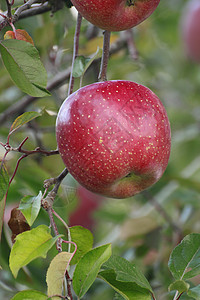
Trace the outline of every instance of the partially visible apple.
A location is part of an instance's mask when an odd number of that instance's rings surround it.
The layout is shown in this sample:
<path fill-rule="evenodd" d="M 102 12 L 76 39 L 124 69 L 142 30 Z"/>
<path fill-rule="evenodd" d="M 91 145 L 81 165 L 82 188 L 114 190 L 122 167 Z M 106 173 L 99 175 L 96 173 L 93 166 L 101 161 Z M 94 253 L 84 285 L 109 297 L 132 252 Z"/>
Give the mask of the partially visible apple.
<path fill-rule="evenodd" d="M 98 208 L 100 204 L 102 201 L 102 196 L 93 193 L 81 186 L 80 185 L 77 189 L 77 195 L 78 201 L 76 209 L 70 214 L 69 221 L 69 226 L 73 226 L 78 225 L 82 226 L 91 230 L 93 230 L 96 222 L 95 221 L 93 214 Z"/>
<path fill-rule="evenodd" d="M 137 25 L 143 21 L 150 16 L 159 4 L 160 0 L 70 0 L 83 17 L 93 24 L 97 26 L 102 29 L 110 31 L 120 31 L 128 29 L 133 27 Z"/>
<path fill-rule="evenodd" d="M 82 185 L 93 192 L 107 196 L 117 198 L 124 198 L 132 196 L 147 188 L 159 180 L 167 166 L 170 153 L 171 139 L 170 126 L 166 111 L 163 105 L 157 96 L 150 90 L 146 87 L 130 81 L 117 80 L 115 81 L 99 82 L 84 87 L 69 96 L 63 103 L 57 116 L 56 129 L 57 143 L 60 154 L 67 168 L 73 177 Z"/>
<path fill-rule="evenodd" d="M 200 63 L 200 1 L 198 0 L 190 0 L 192 1 L 188 1 L 185 7 L 181 21 L 181 25 L 183 41 L 184 43 L 185 51 L 189 58 L 196 62 Z"/>

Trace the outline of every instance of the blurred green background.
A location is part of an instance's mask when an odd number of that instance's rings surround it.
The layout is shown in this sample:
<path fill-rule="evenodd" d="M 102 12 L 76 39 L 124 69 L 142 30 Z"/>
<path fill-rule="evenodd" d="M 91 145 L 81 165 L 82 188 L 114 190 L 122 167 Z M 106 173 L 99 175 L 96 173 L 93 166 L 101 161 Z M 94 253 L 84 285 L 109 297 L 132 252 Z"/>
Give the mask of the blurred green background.
<path fill-rule="evenodd" d="M 146 192 L 127 200 L 102 199 L 101 203 L 89 218 L 94 218 L 92 224 L 88 225 L 95 235 L 95 246 L 109 242 L 113 243 L 113 252 L 135 262 L 144 273 L 151 284 L 158 299 L 173 299 L 166 291 L 172 279 L 167 266 L 170 253 L 183 236 L 189 233 L 200 231 L 200 150 L 200 66 L 191 61 L 185 54 L 181 34 L 180 22 L 184 5 L 189 1 L 177 0 L 161 0 L 159 6 L 149 19 L 133 29 L 134 42 L 139 55 L 137 60 L 133 59 L 127 44 L 110 56 L 108 68 L 108 80 L 121 79 L 135 81 L 148 87 L 157 94 L 165 106 L 170 120 L 172 133 L 172 147 L 169 165 L 161 180 Z M 2 240 L 0 247 L 0 265 L 4 268 L 0 272 L 0 299 L 8 299 L 21 289 L 32 288 L 46 292 L 45 276 L 50 260 L 56 255 L 56 250 L 51 250 L 46 259 L 38 259 L 34 261 L 19 273 L 17 280 L 13 278 L 9 270 L 8 261 L 10 246 L 10 232 L 7 224 L 11 207 L 15 206 L 24 195 L 37 195 L 39 191 L 43 189 L 43 181 L 48 178 L 55 177 L 63 170 L 64 166 L 59 156 L 43 157 L 35 155 L 22 161 L 8 194 L 5 221 Z M 16 28 L 25 29 L 32 37 L 47 71 L 49 80 L 53 79 L 58 73 L 70 68 L 73 45 L 73 37 L 75 26 L 75 11 L 66 7 L 52 16 L 48 13 L 21 20 L 15 24 Z M 67 94 L 68 80 L 52 91 L 52 95 L 47 98 L 38 99 L 25 109 L 28 111 L 45 109 L 43 115 L 22 128 L 11 137 L 11 144 L 14 148 L 28 135 L 29 139 L 25 145 L 26 149 L 33 149 L 38 146 L 48 149 L 56 149 L 55 128 L 56 113 Z M 76 208 L 81 198 L 77 192 L 78 185 L 69 174 L 64 181 L 56 199 L 54 208 L 67 222 L 70 215 Z M 23 101 L 24 94 L 14 85 L 0 59 L 0 118 L 9 107 L 18 102 Z M 82 26 L 80 40 L 80 55 L 89 56 L 96 52 L 98 46 L 102 47 L 103 37 L 101 29 L 93 37 L 91 33 L 94 29 L 84 20 Z M 84 299 L 120 299 L 106 284 L 97 279 Z M 97 80 L 99 65 L 99 61 L 90 66 L 83 79 L 83 85 L 89 84 Z M 5 143 L 10 126 L 19 113 L 17 112 L 0 124 L 0 141 Z M 14 170 L 19 155 L 11 152 L 7 157 L 6 163 L 10 176 Z M 126 32 L 112 33 L 111 40 L 111 48 L 125 38 Z M 34 225 L 45 224 L 49 225 L 48 217 L 42 210 Z M 3 12 L 6 8 L 4 1 L 0 0 L 0 8 Z M 195 277 L 191 283 L 195 285 L 200 283 L 200 278 Z M 11 28 L 6 27 L 0 33 L 1 40 L 5 32 Z M 75 79 L 75 89 L 79 88 L 79 79 Z M 0 160 L 4 154 L 4 149 L 0 146 Z M 60 232 L 64 232 L 62 226 L 58 223 Z M 23 2 L 15 1 L 15 5 Z M 188 296 L 180 299 L 190 299 Z"/>

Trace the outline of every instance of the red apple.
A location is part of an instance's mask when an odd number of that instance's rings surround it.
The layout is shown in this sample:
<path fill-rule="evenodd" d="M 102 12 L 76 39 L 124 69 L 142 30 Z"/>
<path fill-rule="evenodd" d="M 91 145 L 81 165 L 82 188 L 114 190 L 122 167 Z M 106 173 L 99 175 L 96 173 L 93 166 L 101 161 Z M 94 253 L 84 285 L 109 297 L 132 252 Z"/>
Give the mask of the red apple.
<path fill-rule="evenodd" d="M 133 82 L 117 80 L 119 81 L 111 81 L 95 83 L 84 87 L 69 96 L 64 102 L 61 107 L 57 117 L 56 130 L 57 141 L 60 154 L 67 168 L 73 177 L 82 185 L 93 192 L 116 198 L 124 198 L 132 196 L 147 188 L 159 180 L 167 166 L 170 153 L 171 140 L 170 127 L 169 121 L 164 106 L 156 95 L 146 87 Z"/>
<path fill-rule="evenodd" d="M 93 193 L 89 191 L 81 186 L 79 186 L 77 190 L 77 195 L 78 201 L 76 209 L 70 214 L 69 221 L 69 225 L 72 226 L 78 225 L 82 226 L 91 230 L 94 228 L 95 224 L 95 220 L 93 216 L 93 213 L 98 209 L 99 205 L 102 200 L 102 196 Z"/>
<path fill-rule="evenodd" d="M 188 2 L 184 10 L 184 11 L 181 22 L 183 40 L 186 54 L 194 61 L 200 63 L 200 1 L 198 0 L 193 0 Z"/>
<path fill-rule="evenodd" d="M 112 31 L 119 31 L 128 29 L 133 27 L 137 25 L 143 21 L 150 16 L 159 4 L 160 0 L 71 0 L 71 1 L 83 17 L 93 24 L 105 30 Z"/>

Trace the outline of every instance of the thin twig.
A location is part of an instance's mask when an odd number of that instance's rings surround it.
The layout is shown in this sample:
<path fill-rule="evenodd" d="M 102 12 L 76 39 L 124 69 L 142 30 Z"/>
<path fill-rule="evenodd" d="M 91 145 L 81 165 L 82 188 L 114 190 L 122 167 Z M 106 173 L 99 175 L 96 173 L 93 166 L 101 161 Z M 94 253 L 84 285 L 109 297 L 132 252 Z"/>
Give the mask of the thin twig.
<path fill-rule="evenodd" d="M 53 214 L 62 222 L 65 227 L 67 231 L 69 244 L 68 245 L 68 252 L 70 252 L 71 248 L 71 235 L 69 227 L 65 221 L 53 210 L 55 209 L 52 209 Z"/>
<path fill-rule="evenodd" d="M 174 231 L 175 231 L 180 235 L 182 235 L 182 231 L 181 228 L 178 227 L 177 224 L 174 223 L 170 216 L 162 206 L 158 203 L 154 197 L 152 197 L 148 191 L 144 191 L 143 193 L 145 196 L 154 207 L 157 211 L 169 225 L 173 230 Z"/>
<path fill-rule="evenodd" d="M 37 3 L 42 1 L 34 0 L 28 0 L 27 2 L 22 5 L 18 8 L 17 9 L 14 14 L 13 18 L 13 22 L 16 22 L 19 18 L 19 17 L 22 12 L 31 8 L 32 4 Z"/>
<path fill-rule="evenodd" d="M 54 220 L 52 209 L 51 207 L 48 207 L 47 212 L 49 216 L 51 226 L 54 232 L 55 236 L 58 236 L 59 234 L 56 224 Z M 56 247 L 58 251 L 58 252 L 62 252 L 62 238 L 58 238 L 57 243 L 57 247 Z"/>
<path fill-rule="evenodd" d="M 74 80 L 73 73 L 73 69 L 75 60 L 78 54 L 79 46 L 79 40 L 81 25 L 82 21 L 82 17 L 80 13 L 78 13 L 76 26 L 74 38 L 74 42 L 73 55 L 71 69 L 70 79 L 69 84 L 68 92 L 68 96 L 72 93 L 73 93 Z"/>
<path fill-rule="evenodd" d="M 173 300 L 179 300 L 183 293 L 183 292 L 179 294 L 179 292 L 177 290 L 174 297 Z M 177 297 L 177 296 L 179 296 Z M 179 295 L 178 295 L 179 294 Z"/>
<path fill-rule="evenodd" d="M 9 0 L 6 0 L 7 6 L 7 16 L 4 20 L 0 22 L 0 31 L 5 27 L 10 24 L 12 23 L 12 24 L 16 22 L 19 18 L 21 13 L 25 10 L 28 10 L 31 6 L 34 3 L 38 2 L 38 1 L 39 0 L 30 0 L 26 2 L 26 3 L 22 5 L 18 8 L 17 9 L 14 15 L 12 15 L 11 10 L 12 4 L 13 6 L 13 1 L 9 2 Z M 39 1 L 40 2 L 41 4 L 41 1 Z"/>
<path fill-rule="evenodd" d="M 7 15 L 9 20 L 11 21 L 12 19 L 12 12 L 11 14 L 12 2 L 11 4 L 9 0 L 6 0 L 7 8 Z"/>
<path fill-rule="evenodd" d="M 126 29 L 125 34 L 127 39 L 127 43 L 128 49 L 130 56 L 133 60 L 138 60 L 138 56 L 139 57 L 137 49 L 135 44 L 134 37 L 134 33 L 132 28 L 127 30 Z"/>
<path fill-rule="evenodd" d="M 66 167 L 56 179 L 56 182 L 54 187 L 52 191 L 54 191 L 57 195 L 58 189 L 62 181 L 66 176 L 69 172 L 68 171 Z"/>
<path fill-rule="evenodd" d="M 47 2 L 43 4 L 36 7 L 33 7 L 23 11 L 20 15 L 18 20 L 19 20 L 33 16 L 34 16 L 48 12 L 52 10 L 51 5 L 50 7 L 49 2 Z"/>
<path fill-rule="evenodd" d="M 68 170 L 65 168 L 58 177 L 54 178 L 46 179 L 44 182 L 44 188 L 47 189 L 52 185 L 54 184 L 55 185 L 53 189 L 48 193 L 46 198 L 42 200 L 42 205 L 45 210 L 48 210 L 48 208 L 52 208 L 53 204 L 54 201 L 58 191 L 58 189 L 62 181 L 68 173 Z"/>
<path fill-rule="evenodd" d="M 26 150 L 21 148 L 28 139 L 28 137 L 26 137 L 20 144 L 18 147 L 14 148 L 9 145 L 8 142 L 5 144 L 0 144 L 5 148 L 6 152 L 16 152 L 21 153 L 27 156 L 39 153 L 47 156 L 55 155 L 59 154 L 59 150 L 58 149 L 54 150 L 48 150 L 42 149 L 39 147 L 38 147 L 33 150 Z"/>
<path fill-rule="evenodd" d="M 103 51 L 101 63 L 99 77 L 99 81 L 106 81 L 107 79 L 107 69 L 109 57 L 110 43 L 110 38 L 111 32 L 110 32 L 106 30 L 104 33 L 104 36 Z"/>
<path fill-rule="evenodd" d="M 37 153 L 42 154 L 48 156 L 55 155 L 59 154 L 59 150 L 55 149 L 57 150 L 46 150 L 42 149 L 39 147 L 35 148 L 37 149 L 32 150 L 28 151 L 30 150 L 19 149 L 21 150 L 19 152 L 18 149 L 13 148 L 13 152 L 14 151 L 26 154 L 28 157 L 28 155 L 37 154 Z"/>
<path fill-rule="evenodd" d="M 153 300 L 157 300 L 156 299 L 153 293 L 151 293 L 151 295 L 153 299 Z"/>
<path fill-rule="evenodd" d="M 67 270 L 66 269 L 66 273 L 65 273 L 67 284 L 68 296 L 70 300 L 74 300 L 73 299 L 71 288 L 72 279 L 71 279 Z"/>

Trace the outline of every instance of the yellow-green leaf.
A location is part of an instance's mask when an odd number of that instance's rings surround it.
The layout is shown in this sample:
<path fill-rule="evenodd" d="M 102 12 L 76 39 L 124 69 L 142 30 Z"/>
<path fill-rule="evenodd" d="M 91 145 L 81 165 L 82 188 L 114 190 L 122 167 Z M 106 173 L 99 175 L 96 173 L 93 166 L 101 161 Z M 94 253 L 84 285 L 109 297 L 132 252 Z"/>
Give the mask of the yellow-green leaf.
<path fill-rule="evenodd" d="M 23 125 L 29 122 L 39 116 L 41 116 L 41 113 L 33 111 L 31 112 L 26 112 L 16 118 L 14 122 L 12 124 L 10 128 L 9 136 L 11 133 L 12 135 L 12 133 Z"/>
<path fill-rule="evenodd" d="M 13 297 L 12 296 L 11 300 L 36 300 L 34 299 L 41 300 L 45 300 L 49 299 L 47 295 L 44 294 L 39 291 L 33 290 L 25 290 L 23 291 L 22 291 L 18 293 Z"/>
<path fill-rule="evenodd" d="M 73 254 L 68 252 L 62 252 L 57 255 L 54 258 L 51 262 L 47 272 L 46 280 L 48 288 L 48 296 L 59 295 L 63 294 L 62 293 L 63 280 L 64 280 L 66 270 L 68 266 L 70 260 Z M 55 297 L 54 299 L 60 299 L 59 297 Z"/>
<path fill-rule="evenodd" d="M 50 233 L 50 229 L 45 225 L 41 225 L 29 231 L 24 232 L 16 236 L 16 241 L 11 250 L 9 261 L 10 268 L 12 272 L 14 277 L 18 277 L 17 276 L 19 269 L 25 266 L 33 260 L 39 257 L 45 258 L 48 251 L 55 243 L 59 236 L 53 238 Z"/>

